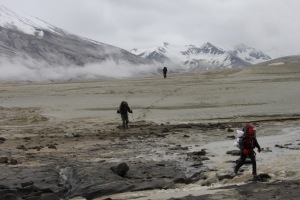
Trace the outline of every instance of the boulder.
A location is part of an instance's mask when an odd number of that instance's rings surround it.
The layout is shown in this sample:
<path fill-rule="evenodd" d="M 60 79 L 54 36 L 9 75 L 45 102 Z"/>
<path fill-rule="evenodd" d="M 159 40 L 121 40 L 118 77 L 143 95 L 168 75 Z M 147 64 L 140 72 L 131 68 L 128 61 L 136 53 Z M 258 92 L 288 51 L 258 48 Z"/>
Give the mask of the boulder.
<path fill-rule="evenodd" d="M 132 191 L 141 191 L 145 190 L 162 189 L 174 189 L 175 187 L 174 183 L 172 182 L 166 182 L 165 180 L 161 180 L 157 179 L 159 180 L 146 181 L 135 184 L 134 189 L 133 187 Z"/>
<path fill-rule="evenodd" d="M 217 172 L 217 177 L 219 181 L 226 179 L 232 179 L 236 176 L 234 174 L 230 174 L 222 173 L 224 174 L 218 173 Z"/>
<path fill-rule="evenodd" d="M 8 163 L 8 157 L 0 157 L 0 163 L 6 163 L 4 164 Z"/>
<path fill-rule="evenodd" d="M 203 148 L 201 151 L 191 152 L 187 154 L 190 156 L 194 155 L 198 155 L 202 156 L 206 155 L 206 152 Z"/>
<path fill-rule="evenodd" d="M 229 132 L 233 132 L 235 131 L 231 128 L 228 128 L 227 131 Z"/>
<path fill-rule="evenodd" d="M 16 149 L 22 149 L 20 150 L 28 151 L 28 147 L 27 149 L 24 145 L 20 145 L 16 147 L 18 148 Z"/>
<path fill-rule="evenodd" d="M 240 154 L 240 150 L 229 150 L 231 151 L 227 151 L 226 154 L 229 154 L 235 156 L 239 156 Z"/>
<path fill-rule="evenodd" d="M 62 198 L 59 198 L 56 194 L 52 193 L 44 193 L 41 195 L 41 199 L 44 200 L 59 200 Z"/>
<path fill-rule="evenodd" d="M 0 192 L 0 199 L 11 200 L 18 200 L 17 191 L 18 190 L 10 189 L 9 189 L 5 187 L 1 188 L 3 187 L 1 185 L 0 189 L 1 187 Z"/>
<path fill-rule="evenodd" d="M 6 139 L 2 137 L 0 137 L 0 144 L 5 142 Z"/>
<path fill-rule="evenodd" d="M 116 174 L 122 177 L 124 177 L 129 169 L 128 165 L 125 163 L 121 163 L 116 166 L 111 167 L 111 170 Z"/>
<path fill-rule="evenodd" d="M 186 176 L 183 172 L 178 172 L 178 174 L 177 172 L 173 178 L 173 182 L 176 183 L 185 183 L 186 184 L 187 183 Z"/>
<path fill-rule="evenodd" d="M 11 159 L 10 161 L 10 165 L 17 165 L 18 163 L 18 161 L 14 159 Z"/>
<path fill-rule="evenodd" d="M 32 181 L 27 182 L 21 183 L 21 187 L 24 188 L 29 186 L 33 186 L 34 184 L 34 182 Z"/>

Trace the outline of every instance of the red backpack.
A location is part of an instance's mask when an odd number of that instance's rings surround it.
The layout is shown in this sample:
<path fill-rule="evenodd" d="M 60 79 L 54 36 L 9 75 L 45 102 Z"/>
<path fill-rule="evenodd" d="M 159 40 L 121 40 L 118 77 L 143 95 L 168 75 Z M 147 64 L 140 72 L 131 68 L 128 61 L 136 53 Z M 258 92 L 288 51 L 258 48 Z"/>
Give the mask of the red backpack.
<path fill-rule="evenodd" d="M 245 152 L 242 153 L 248 155 L 254 148 L 254 143 L 256 135 L 256 131 L 253 126 L 252 124 L 246 124 L 243 129 L 244 133 L 242 145 L 242 148 L 245 149 Z"/>
<path fill-rule="evenodd" d="M 252 124 L 247 123 L 243 128 L 244 136 L 252 136 L 256 137 L 256 131 L 253 126 Z"/>

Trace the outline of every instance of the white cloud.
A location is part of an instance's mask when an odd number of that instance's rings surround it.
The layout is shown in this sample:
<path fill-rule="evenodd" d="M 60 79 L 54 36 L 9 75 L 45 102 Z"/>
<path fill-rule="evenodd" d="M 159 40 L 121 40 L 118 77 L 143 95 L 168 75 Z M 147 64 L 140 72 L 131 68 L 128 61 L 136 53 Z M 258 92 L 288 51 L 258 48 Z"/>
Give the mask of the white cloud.
<path fill-rule="evenodd" d="M 221 47 L 242 43 L 249 45 L 262 50 L 267 50 L 275 56 L 293 54 L 300 54 L 299 48 L 300 42 L 297 38 L 300 31 L 300 25 L 298 21 L 300 14 L 298 10 L 300 6 L 300 1 L 296 0 L 175 0 L 63 0 L 25 0 L 21 1 L 17 0 L 0 0 L 0 4 L 3 4 L 13 11 L 38 17 L 54 25 L 64 29 L 72 33 L 129 50 L 135 47 L 140 48 L 145 48 L 159 45 L 165 41 L 176 44 L 193 44 L 200 45 L 205 42 L 209 41 Z"/>
<path fill-rule="evenodd" d="M 123 62 L 118 64 L 112 61 L 107 61 L 100 64 L 87 64 L 84 66 L 56 66 L 30 59 L 25 59 L 21 58 L 12 60 L 2 58 L 0 61 L 0 82 L 46 82 L 53 81 L 86 80 L 93 80 L 107 78 L 124 78 L 144 76 L 156 74 L 160 72 L 158 67 L 159 65 L 141 65 L 137 66 Z"/>

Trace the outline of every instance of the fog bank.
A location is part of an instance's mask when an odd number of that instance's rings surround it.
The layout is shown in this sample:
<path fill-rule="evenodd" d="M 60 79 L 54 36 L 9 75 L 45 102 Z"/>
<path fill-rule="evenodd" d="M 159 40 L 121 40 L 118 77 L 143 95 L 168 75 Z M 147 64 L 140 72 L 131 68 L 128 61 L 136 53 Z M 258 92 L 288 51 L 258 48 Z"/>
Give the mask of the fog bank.
<path fill-rule="evenodd" d="M 6 59 L 2 59 L 0 62 L 0 72 L 1 70 L 0 79 L 1 82 L 48 82 L 80 80 L 87 80 L 106 79 L 117 78 L 117 79 L 152 75 L 159 74 L 163 68 L 163 64 L 139 65 L 133 65 L 125 62 L 121 62 L 117 63 L 113 61 L 106 61 L 99 64 L 94 63 L 92 64 L 87 64 L 83 66 L 71 65 L 73 66 L 63 66 L 51 65 L 47 63 L 30 59 L 16 59 L 12 60 Z M 178 68 L 172 70 L 180 70 Z"/>

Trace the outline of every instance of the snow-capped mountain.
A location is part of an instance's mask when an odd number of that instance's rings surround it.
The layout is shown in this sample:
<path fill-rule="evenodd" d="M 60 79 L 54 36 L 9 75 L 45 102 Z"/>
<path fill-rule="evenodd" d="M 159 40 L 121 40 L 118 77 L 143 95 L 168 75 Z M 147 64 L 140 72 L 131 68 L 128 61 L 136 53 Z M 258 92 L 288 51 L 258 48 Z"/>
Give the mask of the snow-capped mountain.
<path fill-rule="evenodd" d="M 265 62 L 266 61 L 271 60 L 271 57 L 261 51 L 257 51 L 257 50 L 251 47 L 249 47 L 243 44 L 239 44 L 238 46 L 237 44 L 231 52 L 235 55 L 246 61 L 251 63 L 252 64 L 256 64 L 261 62 Z"/>
<path fill-rule="evenodd" d="M 82 66 L 88 63 L 100 63 L 106 61 L 123 62 L 133 64 L 141 64 L 150 63 L 150 61 L 135 55 L 123 49 L 77 36 L 47 23 L 37 18 L 20 16 L 3 6 L 0 6 L 0 58 L 5 57 L 8 59 L 13 59 L 16 57 L 24 59 L 32 59 L 38 61 L 42 61 L 52 65 L 75 65 Z"/>
<path fill-rule="evenodd" d="M 195 45 L 187 45 L 183 46 L 173 45 L 166 43 L 159 47 L 150 49 L 134 49 L 130 52 L 120 48 L 75 35 L 41 20 L 37 18 L 20 16 L 5 7 L 0 5 L 0 64 L 1 70 L 0 77 L 0 81 L 32 81 L 93 79 L 111 77 L 125 77 L 155 74 L 160 73 L 162 65 L 159 63 L 170 64 L 169 71 L 185 71 L 197 69 L 205 70 L 219 68 L 228 68 L 246 66 L 259 62 L 268 60 L 270 57 L 252 48 L 243 45 L 239 45 L 230 50 L 224 50 L 209 43 L 206 43 L 199 47 Z"/>
<path fill-rule="evenodd" d="M 229 50 L 224 50 L 208 42 L 199 47 L 192 45 L 183 45 L 185 46 L 172 45 L 168 43 L 164 43 L 163 45 L 156 48 L 144 49 L 134 49 L 130 52 L 144 58 L 147 58 L 161 63 L 173 61 L 173 62 L 178 64 L 182 64 L 188 68 L 199 69 L 231 68 L 244 67 L 250 66 L 257 63 L 272 59 L 269 56 L 260 51 L 258 51 L 253 48 L 242 44 L 236 45 L 233 49 Z"/>

